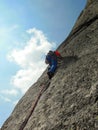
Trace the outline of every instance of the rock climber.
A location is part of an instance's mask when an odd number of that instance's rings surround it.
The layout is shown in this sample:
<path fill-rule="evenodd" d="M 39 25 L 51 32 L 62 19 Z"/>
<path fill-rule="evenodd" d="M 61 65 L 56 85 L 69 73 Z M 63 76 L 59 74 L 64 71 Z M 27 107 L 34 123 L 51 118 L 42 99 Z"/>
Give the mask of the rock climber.
<path fill-rule="evenodd" d="M 61 58 L 62 58 L 61 54 L 57 51 L 52 51 L 50 50 L 46 56 L 45 63 L 48 64 L 49 64 L 48 70 L 47 74 L 50 80 L 52 77 L 53 77 L 55 72 L 57 68 L 58 60 L 56 59 Z"/>

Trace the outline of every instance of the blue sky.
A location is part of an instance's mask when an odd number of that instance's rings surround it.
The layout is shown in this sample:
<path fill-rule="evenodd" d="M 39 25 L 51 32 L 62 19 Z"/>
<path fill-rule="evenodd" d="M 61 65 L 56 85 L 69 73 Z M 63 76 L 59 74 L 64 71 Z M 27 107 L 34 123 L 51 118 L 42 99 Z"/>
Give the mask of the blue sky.
<path fill-rule="evenodd" d="M 48 51 L 50 49 L 55 49 L 59 46 L 62 41 L 64 41 L 70 32 L 77 18 L 82 10 L 85 6 L 86 2 L 86 0 L 15 0 L 17 1 L 11 0 L 0 0 L 0 126 L 1 126 L 11 113 L 14 109 L 15 105 L 24 94 L 27 90 L 38 78 L 42 73 L 46 67 L 45 63 L 44 62 L 45 55 Z"/>

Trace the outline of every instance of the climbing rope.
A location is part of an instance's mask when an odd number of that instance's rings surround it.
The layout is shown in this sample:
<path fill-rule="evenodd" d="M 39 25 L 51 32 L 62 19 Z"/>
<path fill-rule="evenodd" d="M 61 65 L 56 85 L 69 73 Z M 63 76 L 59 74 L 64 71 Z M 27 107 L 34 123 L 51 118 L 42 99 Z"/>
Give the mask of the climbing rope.
<path fill-rule="evenodd" d="M 28 115 L 23 122 L 20 127 L 19 130 L 23 130 L 25 127 L 27 123 L 35 109 L 40 98 L 43 93 L 48 87 L 50 83 L 49 81 L 46 85 L 42 85 L 41 88 L 41 89 L 35 101 L 32 105 L 30 111 Z"/>

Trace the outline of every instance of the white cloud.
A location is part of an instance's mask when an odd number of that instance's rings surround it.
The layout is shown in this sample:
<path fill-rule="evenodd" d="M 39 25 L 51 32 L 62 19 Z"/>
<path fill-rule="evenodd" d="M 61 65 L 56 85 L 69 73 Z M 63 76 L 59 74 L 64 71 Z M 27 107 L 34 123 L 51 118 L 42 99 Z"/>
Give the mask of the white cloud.
<path fill-rule="evenodd" d="M 4 102 L 13 104 L 14 106 L 18 103 L 19 99 L 17 100 L 13 100 L 11 96 L 11 98 L 8 97 L 8 95 L 6 95 L 3 93 L 1 93 L 0 96 L 0 101 L 3 101 Z M 12 96 L 14 94 L 9 94 Z"/>
<path fill-rule="evenodd" d="M 11 26 L 8 31 L 11 32 L 9 31 L 14 31 L 19 28 L 19 25 L 15 24 L 16 25 Z"/>
<path fill-rule="evenodd" d="M 8 34 L 14 31 L 19 28 L 19 25 L 15 25 L 17 24 L 13 25 L 9 27 L 1 27 L 0 32 L 0 36 L 8 36 L 10 35 Z M 2 38 L 3 37 L 1 37 L 1 38 Z"/>
<path fill-rule="evenodd" d="M 11 99 L 1 95 L 0 94 L 0 98 L 6 102 L 11 102 Z"/>
<path fill-rule="evenodd" d="M 0 44 L 3 46 L 5 46 L 3 47 L 8 49 L 12 44 L 13 43 L 14 43 L 17 30 L 18 32 L 19 26 L 17 25 L 13 25 L 9 27 L 8 26 L 4 26 L 0 27 Z M 11 44 L 11 45 L 10 46 L 10 44 Z"/>
<path fill-rule="evenodd" d="M 47 38 L 43 33 L 43 32 L 34 28 L 32 29 L 27 30 L 27 33 L 32 36 L 31 37 L 27 43 L 25 44 L 24 48 L 20 49 L 16 49 L 12 50 L 10 54 L 8 55 L 8 59 L 11 61 L 13 61 L 21 67 L 21 69 L 12 77 L 11 82 L 14 86 L 16 88 L 17 88 L 23 93 L 35 82 L 42 73 L 44 70 L 46 66 L 44 62 L 45 55 L 50 49 L 55 48 L 55 43 L 50 43 L 47 39 Z"/>
<path fill-rule="evenodd" d="M 5 95 L 17 96 L 18 95 L 18 91 L 15 89 L 10 89 L 12 90 L 8 89 L 10 90 L 6 89 L 5 90 L 1 90 L 0 93 L 4 95 Z"/>

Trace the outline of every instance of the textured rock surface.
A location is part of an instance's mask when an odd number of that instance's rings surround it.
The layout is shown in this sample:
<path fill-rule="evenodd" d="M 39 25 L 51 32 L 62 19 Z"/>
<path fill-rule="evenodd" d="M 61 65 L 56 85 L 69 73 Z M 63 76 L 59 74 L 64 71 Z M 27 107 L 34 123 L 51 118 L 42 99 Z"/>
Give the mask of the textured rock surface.
<path fill-rule="evenodd" d="M 51 82 L 51 83 L 47 89 L 43 94 L 40 99 L 34 112 L 31 116 L 24 130 L 98 130 L 98 0 L 88 0 L 86 7 L 82 12 L 78 19 L 69 36 L 58 48 L 64 57 L 64 59 L 61 65 L 59 66 L 57 71 Z M 30 107 L 31 109 L 32 103 L 36 98 L 36 97 L 40 90 L 40 84 L 41 84 L 47 80 L 45 71 L 42 75 L 34 85 L 29 89 L 16 106 L 10 117 L 8 118 L 2 127 L 1 130 L 19 130 L 20 126 L 25 119 L 29 112 Z"/>

